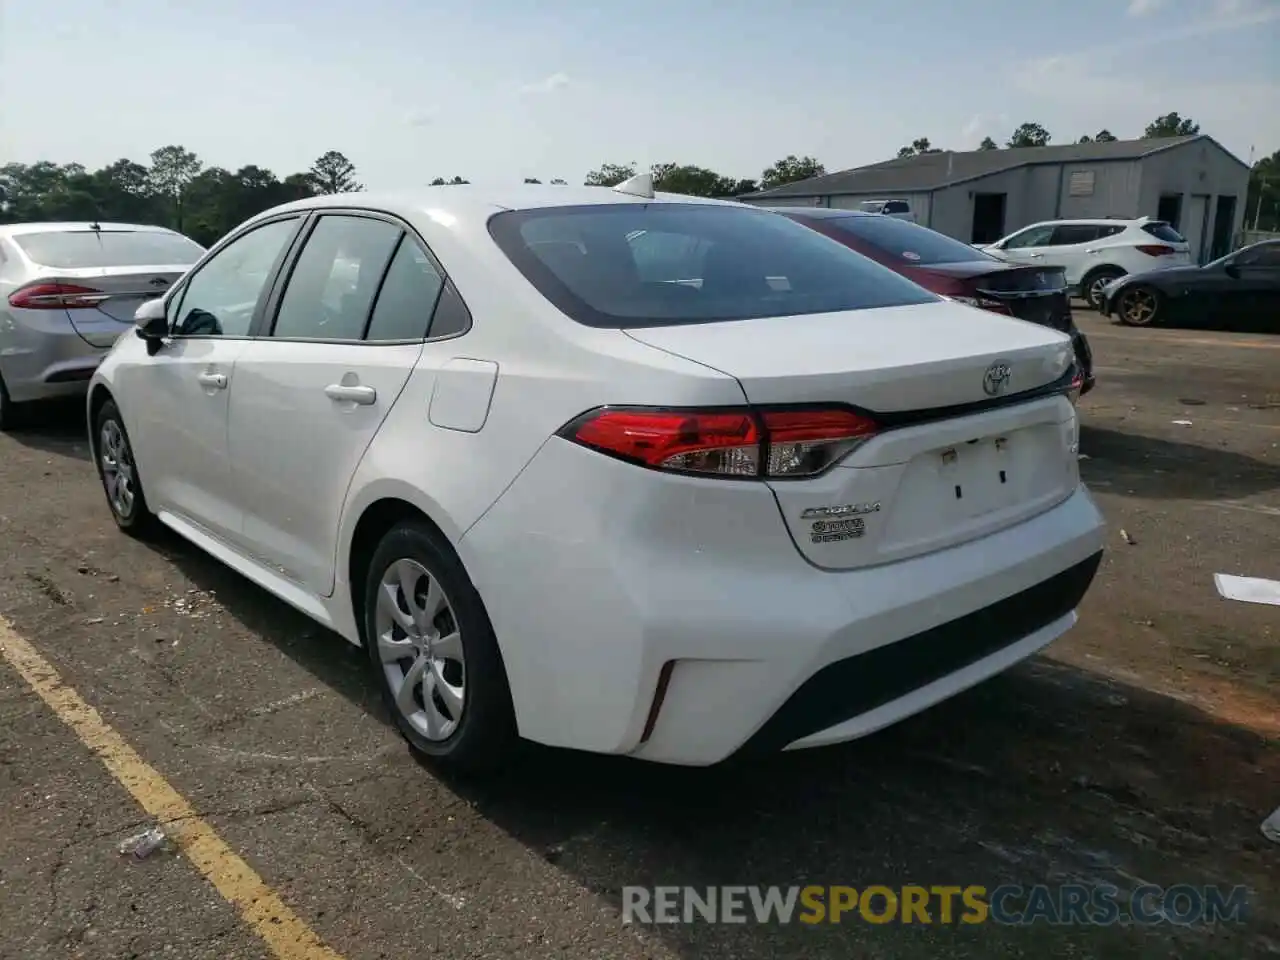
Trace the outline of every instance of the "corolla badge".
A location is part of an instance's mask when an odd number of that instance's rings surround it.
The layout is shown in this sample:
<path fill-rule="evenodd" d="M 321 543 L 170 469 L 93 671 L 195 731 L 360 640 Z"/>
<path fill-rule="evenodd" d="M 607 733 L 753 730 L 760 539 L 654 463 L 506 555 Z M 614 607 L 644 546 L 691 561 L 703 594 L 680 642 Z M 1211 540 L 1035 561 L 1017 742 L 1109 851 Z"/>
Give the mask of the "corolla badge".
<path fill-rule="evenodd" d="M 995 397 L 1005 392 L 1009 385 L 1012 373 L 1010 364 L 1006 361 L 998 360 L 988 367 L 983 378 L 983 389 L 988 396 Z"/>

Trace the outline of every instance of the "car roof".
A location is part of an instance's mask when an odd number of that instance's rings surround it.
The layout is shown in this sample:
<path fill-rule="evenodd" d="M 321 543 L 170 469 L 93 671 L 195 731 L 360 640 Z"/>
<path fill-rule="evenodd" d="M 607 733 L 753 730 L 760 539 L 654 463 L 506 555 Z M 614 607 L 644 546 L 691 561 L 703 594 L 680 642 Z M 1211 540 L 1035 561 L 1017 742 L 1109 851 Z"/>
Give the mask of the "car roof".
<path fill-rule="evenodd" d="M 579 187 L 563 185 L 522 185 L 498 187 L 468 184 L 450 184 L 400 190 L 327 195 L 308 198 L 273 208 L 269 213 L 339 207 L 377 209 L 399 214 L 444 213 L 459 216 L 487 216 L 495 212 L 567 206 L 637 204 L 657 202 L 698 204 L 740 207 L 745 205 L 736 202 L 658 192 L 651 198 L 630 195 L 605 187 Z"/>
<path fill-rule="evenodd" d="M 154 225 L 93 221 L 51 221 L 47 222 L 28 222 L 0 225 L 0 233 L 11 236 L 17 236 L 33 233 L 58 232 L 88 232 L 96 228 L 103 232 L 136 232 L 175 233 L 168 228 Z"/>
<path fill-rule="evenodd" d="M 769 206 L 756 208 L 780 214 L 798 214 L 819 219 L 830 219 L 850 217 L 873 217 L 882 215 L 853 209 L 814 207 Z"/>
<path fill-rule="evenodd" d="M 1161 223 L 1166 222 L 1149 217 L 1127 218 L 1111 218 L 1102 217 L 1094 218 L 1060 219 L 1041 221 L 1028 226 L 1066 225 L 1097 226 L 1115 225 L 1132 226 L 1149 223 Z"/>

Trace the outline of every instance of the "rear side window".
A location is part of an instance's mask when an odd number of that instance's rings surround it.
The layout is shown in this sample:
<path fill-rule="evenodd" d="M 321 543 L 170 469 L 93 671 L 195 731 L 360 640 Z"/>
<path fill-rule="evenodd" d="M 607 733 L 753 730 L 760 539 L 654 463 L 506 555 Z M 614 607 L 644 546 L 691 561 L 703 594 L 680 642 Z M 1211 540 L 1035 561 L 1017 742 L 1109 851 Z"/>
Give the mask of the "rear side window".
<path fill-rule="evenodd" d="M 379 284 L 401 236 L 400 227 L 379 219 L 344 215 L 322 216 L 309 236 L 288 279 L 272 332 L 273 337 L 333 340 L 358 340 L 362 338 Z"/>
<path fill-rule="evenodd" d="M 1068 224 L 1055 226 L 1049 245 L 1053 246 L 1066 245 L 1072 245 L 1090 242 L 1099 238 L 1101 228 L 1095 225 Z"/>
<path fill-rule="evenodd" d="M 443 279 L 431 261 L 418 245 L 406 236 L 401 242 L 389 266 L 375 305 L 366 338 L 372 341 L 405 340 L 420 340 L 425 337 L 443 284 Z"/>
<path fill-rule="evenodd" d="M 586 206 L 540 208 L 499 213 L 489 220 L 490 235 L 512 262 L 545 297 L 573 319 L 590 326 L 622 328 L 822 313 L 933 302 L 937 298 L 893 271 L 785 217 L 744 206 L 654 203 L 618 203 Z"/>
<path fill-rule="evenodd" d="M 203 247 L 181 234 L 159 231 L 51 231 L 19 234 L 12 238 L 30 260 L 39 265 L 57 268 L 88 268 L 122 266 L 188 266 L 195 263 L 206 252 Z"/>
<path fill-rule="evenodd" d="M 827 218 L 820 221 L 832 230 L 850 235 L 886 254 L 895 261 L 910 265 L 926 265 L 995 260 L 970 246 L 922 226 L 898 219 L 883 217 L 849 216 L 837 218 Z"/>
<path fill-rule="evenodd" d="M 895 213 L 907 213 L 911 211 L 908 203 L 904 201 L 891 201 L 885 204 L 884 213 L 892 214 Z"/>
<path fill-rule="evenodd" d="M 1167 243 L 1182 243 L 1186 242 L 1184 237 L 1168 223 L 1160 222 L 1151 222 L 1143 225 L 1141 229 L 1152 236 Z"/>

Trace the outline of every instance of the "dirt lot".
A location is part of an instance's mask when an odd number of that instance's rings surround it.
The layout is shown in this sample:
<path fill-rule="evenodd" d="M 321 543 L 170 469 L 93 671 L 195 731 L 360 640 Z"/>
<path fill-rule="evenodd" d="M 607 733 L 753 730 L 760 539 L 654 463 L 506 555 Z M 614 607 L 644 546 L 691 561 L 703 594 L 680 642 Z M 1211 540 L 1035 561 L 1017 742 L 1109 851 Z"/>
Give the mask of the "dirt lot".
<path fill-rule="evenodd" d="M 1214 571 L 1280 578 L 1280 338 L 1180 331 L 1128 331 L 1085 317 L 1099 365 L 1099 388 L 1084 401 L 1083 471 L 1111 522 L 1109 552 L 1076 629 L 1045 656 L 907 723 L 858 743 L 720 771 L 672 770 L 533 748 L 503 780 L 482 786 L 447 783 L 412 761 L 380 710 L 358 653 L 174 538 L 148 548 L 115 532 L 87 455 L 77 408 L 50 411 L 25 431 L 0 440 L 0 611 L 341 958 L 782 958 L 921 957 L 1249 957 L 1280 951 L 1280 849 L 1259 834 L 1259 823 L 1280 801 L 1280 608 L 1221 601 L 1211 583 Z M 7 958 L 257 958 L 271 953 L 184 854 L 124 863 L 114 845 L 147 821 L 139 805 L 3 659 L 0 663 L 0 956 Z M 1249 921 L 1233 926 L 1081 927 L 801 926 L 623 926 L 618 912 L 623 884 L 1026 884 L 1067 882 L 1248 885 L 1253 891 Z"/>

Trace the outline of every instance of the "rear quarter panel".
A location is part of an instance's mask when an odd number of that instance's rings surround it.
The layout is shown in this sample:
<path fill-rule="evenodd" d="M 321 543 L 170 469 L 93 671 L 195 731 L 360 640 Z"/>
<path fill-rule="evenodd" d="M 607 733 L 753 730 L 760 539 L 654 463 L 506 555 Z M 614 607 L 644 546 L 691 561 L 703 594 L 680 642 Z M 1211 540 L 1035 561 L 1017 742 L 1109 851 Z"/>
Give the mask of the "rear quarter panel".
<path fill-rule="evenodd" d="M 428 343 L 412 375 L 358 467 L 348 492 L 338 544 L 338 576 L 345 579 L 352 535 L 362 513 L 377 500 L 390 497 L 412 503 L 430 517 L 455 546 L 470 571 L 465 533 L 498 499 L 553 434 L 576 415 L 603 404 L 737 404 L 745 400 L 737 381 L 715 370 L 639 343 L 620 331 L 583 327 L 563 315 L 537 292 L 495 246 L 482 226 L 433 229 L 429 222 L 420 230 L 450 276 L 472 315 L 472 328 L 460 336 Z M 432 422 L 432 401 L 445 366 L 475 369 L 497 366 L 487 413 L 478 429 L 455 429 Z M 475 427 L 458 420 L 456 427 Z"/>

